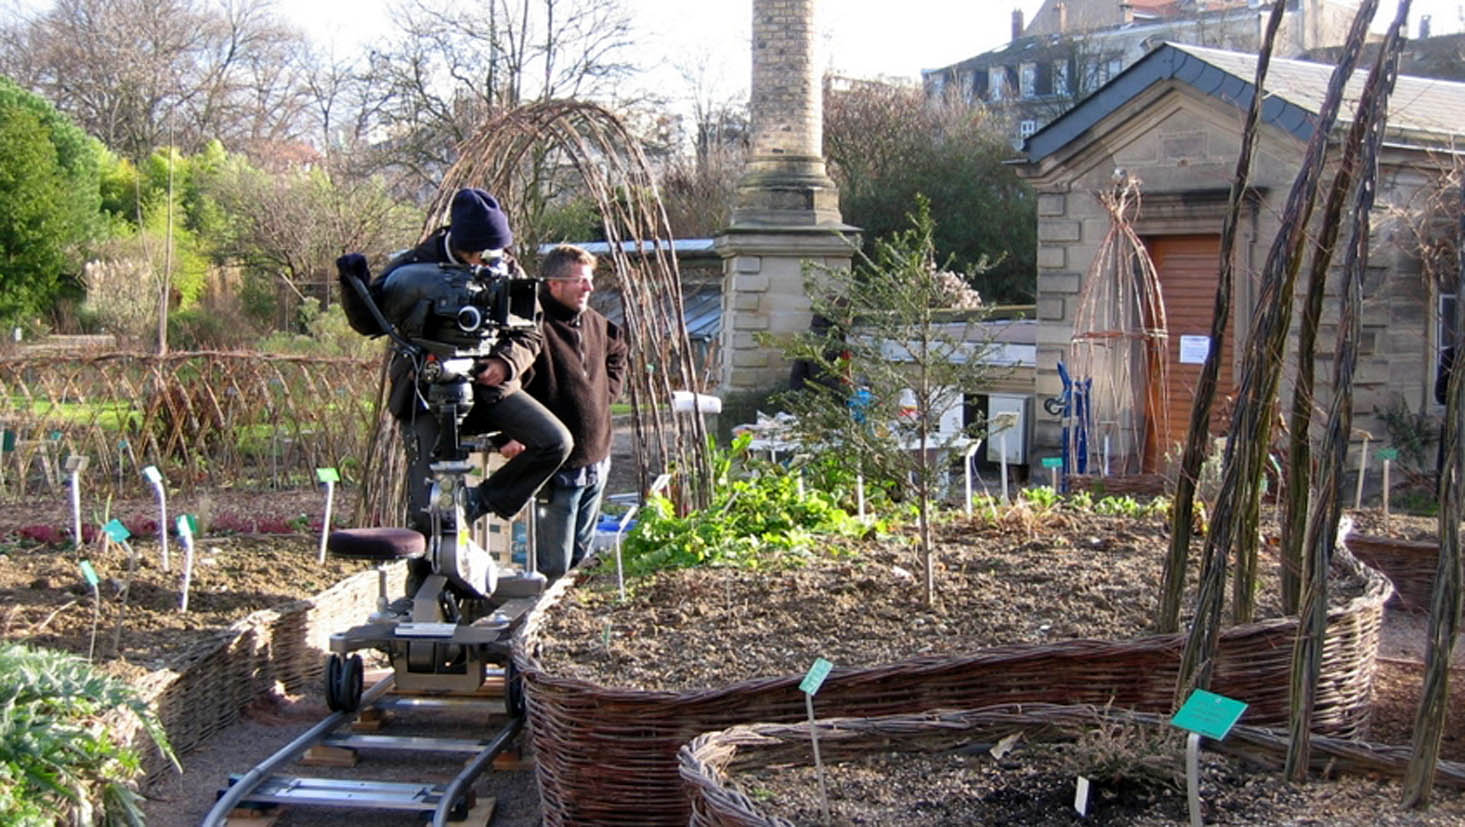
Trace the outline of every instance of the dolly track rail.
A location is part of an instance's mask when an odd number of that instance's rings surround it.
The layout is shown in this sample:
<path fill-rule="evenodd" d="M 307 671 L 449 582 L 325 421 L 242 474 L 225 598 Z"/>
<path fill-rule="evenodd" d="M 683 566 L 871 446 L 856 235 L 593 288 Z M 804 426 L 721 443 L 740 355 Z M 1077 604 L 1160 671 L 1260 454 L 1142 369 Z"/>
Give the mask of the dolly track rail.
<path fill-rule="evenodd" d="M 273 779 L 276 770 L 297 759 L 310 747 L 324 743 L 334 731 L 350 720 L 356 713 L 342 711 L 331 714 L 240 777 L 229 786 L 203 820 L 202 827 L 219 827 L 225 824 L 229 813 L 242 804 L 250 801 L 252 796 Z M 444 788 L 433 812 L 432 827 L 444 827 L 455 803 L 465 795 L 475 780 L 490 766 L 492 761 L 522 731 L 523 717 L 511 715 L 509 721 L 464 767 Z M 361 697 L 360 708 L 367 708 L 379 702 L 395 684 L 394 677 L 388 674 L 369 688 Z M 370 804 L 355 804 L 361 806 L 370 808 Z"/>

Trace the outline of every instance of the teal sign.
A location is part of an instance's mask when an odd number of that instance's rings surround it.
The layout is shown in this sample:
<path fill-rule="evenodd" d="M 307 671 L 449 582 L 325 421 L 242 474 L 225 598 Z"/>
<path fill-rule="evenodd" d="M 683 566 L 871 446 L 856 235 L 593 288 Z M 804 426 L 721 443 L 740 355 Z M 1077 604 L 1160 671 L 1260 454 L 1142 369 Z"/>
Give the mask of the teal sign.
<path fill-rule="evenodd" d="M 322 483 L 331 483 L 338 482 L 340 478 L 337 469 L 333 468 L 316 468 L 317 479 Z"/>
<path fill-rule="evenodd" d="M 1223 740 L 1244 712 L 1248 704 L 1203 690 L 1195 690 L 1186 702 L 1170 721 L 1171 725 L 1217 740 Z"/>
<path fill-rule="evenodd" d="M 89 586 L 95 589 L 99 583 L 99 578 L 97 573 L 91 563 L 87 560 L 83 560 L 79 564 L 80 569 L 85 579 Z"/>
<path fill-rule="evenodd" d="M 3 438 L 0 438 L 0 450 L 7 452 L 11 452 L 15 450 L 16 442 L 16 433 L 11 430 L 7 429 L 3 431 Z"/>
<path fill-rule="evenodd" d="M 119 519 L 113 519 L 103 526 L 103 529 L 110 539 L 115 542 L 124 542 L 131 536 L 129 531 Z"/>
<path fill-rule="evenodd" d="M 1381 460 L 1390 461 L 1398 461 L 1399 453 L 1398 449 L 1390 449 L 1383 449 L 1379 450 L 1377 455 Z"/>
<path fill-rule="evenodd" d="M 1040 461 L 1043 468 L 1051 469 L 1060 468 L 1062 467 L 1063 462 L 1061 457 L 1045 457 Z"/>
<path fill-rule="evenodd" d="M 799 686 L 799 690 L 809 695 L 815 695 L 832 669 L 832 663 L 820 656 L 815 661 Z"/>

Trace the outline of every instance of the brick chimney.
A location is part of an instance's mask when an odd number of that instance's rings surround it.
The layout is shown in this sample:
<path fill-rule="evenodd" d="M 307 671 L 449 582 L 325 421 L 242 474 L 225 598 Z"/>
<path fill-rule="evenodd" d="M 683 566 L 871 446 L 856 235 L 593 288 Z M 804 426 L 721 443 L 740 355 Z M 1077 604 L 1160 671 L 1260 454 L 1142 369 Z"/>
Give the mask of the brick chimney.
<path fill-rule="evenodd" d="M 1057 18 L 1057 30 L 1060 35 L 1066 34 L 1068 21 L 1067 12 L 1067 2 L 1057 2 L 1054 6 Z"/>
<path fill-rule="evenodd" d="M 1120 15 L 1120 22 L 1124 24 L 1134 23 L 1134 5 L 1126 0 L 1122 0 L 1118 3 Z"/>
<path fill-rule="evenodd" d="M 1021 8 L 1014 8 L 1011 17 L 1011 38 L 1014 42 L 1022 37 L 1024 28 L 1024 16 Z"/>

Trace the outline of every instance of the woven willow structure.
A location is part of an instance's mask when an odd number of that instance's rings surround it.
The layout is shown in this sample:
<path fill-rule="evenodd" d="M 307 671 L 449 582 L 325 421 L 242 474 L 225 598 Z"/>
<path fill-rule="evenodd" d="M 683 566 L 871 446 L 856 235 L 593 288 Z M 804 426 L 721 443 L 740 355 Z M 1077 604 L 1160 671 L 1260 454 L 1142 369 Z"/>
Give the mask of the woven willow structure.
<path fill-rule="evenodd" d="M 376 406 L 376 365 L 369 360 L 222 352 L 174 352 L 166 355 L 116 352 L 90 356 L 17 356 L 0 360 L 0 423 L 6 435 L 0 462 L 0 497 L 15 499 L 64 488 L 66 459 L 79 454 L 89 459 L 83 478 L 90 493 L 112 497 L 148 495 L 139 471 L 152 464 L 171 484 L 189 490 L 197 486 L 252 485 L 283 487 L 311 483 L 315 467 L 339 468 L 344 478 L 355 480 L 369 451 Z"/>
<path fill-rule="evenodd" d="M 600 270 L 620 293 L 631 350 L 627 387 L 634 410 L 635 448 L 643 492 L 651 475 L 672 467 L 680 472 L 678 483 L 684 507 L 699 507 L 708 503 L 711 485 L 705 431 L 701 417 L 674 415 L 671 404 L 673 390 L 702 391 L 704 377 L 699 376 L 684 322 L 679 270 L 671 247 L 672 235 L 651 171 L 637 141 L 611 112 L 591 104 L 569 101 L 548 101 L 518 107 L 487 119 L 461 148 L 460 159 L 450 168 L 429 211 L 426 233 L 445 223 L 452 197 L 461 186 L 480 186 L 494 193 L 504 203 L 514 227 L 529 226 L 532 217 L 525 215 L 524 205 L 532 202 L 528 188 L 541 185 L 537 174 L 547 168 L 572 169 L 595 201 L 609 249 L 610 267 Z"/>
<path fill-rule="evenodd" d="M 1105 438 L 1110 439 L 1110 473 L 1120 476 L 1139 473 L 1148 435 L 1168 433 L 1165 401 L 1168 397 L 1167 321 L 1156 268 L 1131 223 L 1140 208 L 1140 181 L 1128 175 L 1097 197 L 1110 215 L 1110 225 L 1082 285 L 1067 362 L 1076 386 L 1087 382 L 1088 419 L 1094 429 L 1081 445 L 1078 427 L 1070 428 L 1067 449 L 1074 469 L 1085 467 L 1077 461 L 1083 452 L 1088 470 L 1102 468 Z M 1147 421 L 1152 413 L 1159 421 Z"/>

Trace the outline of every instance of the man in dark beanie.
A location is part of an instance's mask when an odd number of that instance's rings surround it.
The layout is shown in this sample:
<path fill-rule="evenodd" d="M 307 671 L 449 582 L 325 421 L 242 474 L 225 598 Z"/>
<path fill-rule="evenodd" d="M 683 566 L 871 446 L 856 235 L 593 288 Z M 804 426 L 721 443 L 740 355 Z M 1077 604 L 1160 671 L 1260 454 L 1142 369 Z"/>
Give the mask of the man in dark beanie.
<path fill-rule="evenodd" d="M 466 510 L 470 524 L 489 511 L 505 519 L 513 518 L 568 456 L 573 441 L 569 432 L 547 408 L 520 390 L 521 380 L 541 349 L 543 339 L 537 327 L 500 329 L 489 353 L 475 368 L 472 407 L 459 429 L 464 436 L 495 431 L 524 445 L 525 449 L 468 494 Z M 483 266 L 496 259 L 508 259 L 502 252 L 514 240 L 508 222 L 496 199 L 481 189 L 465 188 L 456 193 L 451 204 L 450 224 L 437 230 L 415 248 L 395 256 L 372 285 L 374 293 L 394 270 L 407 264 L 430 263 L 461 266 Z M 409 522 L 426 534 L 431 528 L 426 511 L 431 483 L 429 465 L 439 429 L 436 417 L 431 415 L 416 388 L 416 367 L 410 359 L 396 353 L 388 370 L 391 382 L 389 409 L 399 421 L 408 456 Z M 352 269 L 345 257 L 338 264 L 344 273 Z M 362 258 L 357 268 L 364 277 L 365 263 Z M 508 258 L 510 268 L 518 265 Z"/>

